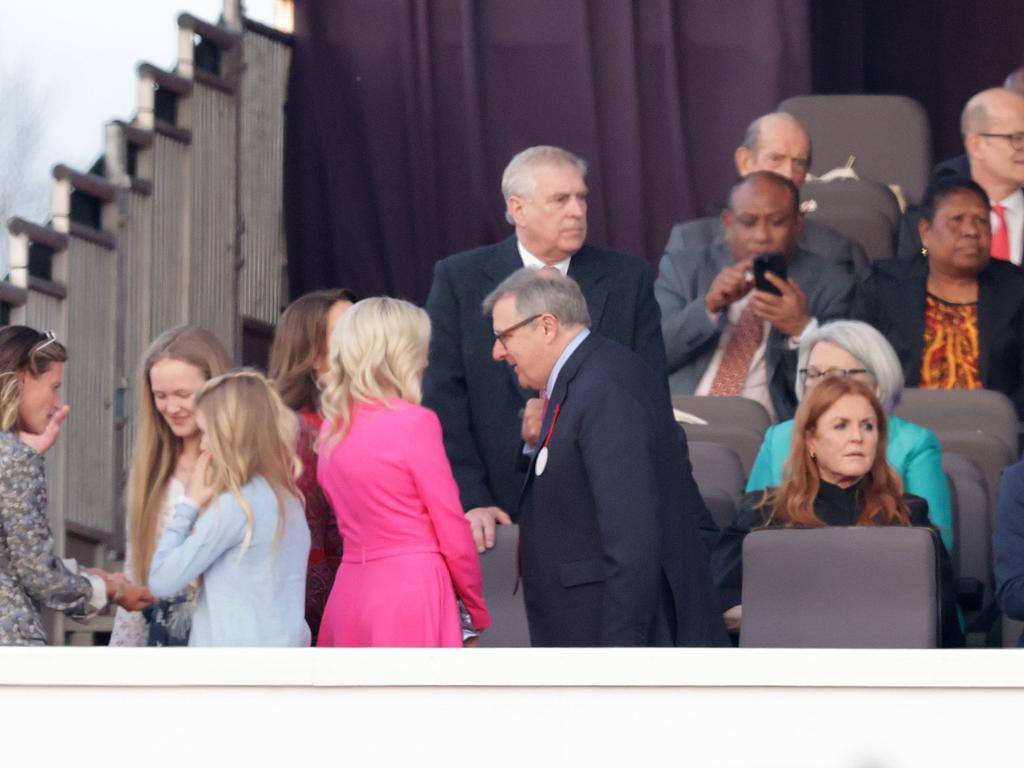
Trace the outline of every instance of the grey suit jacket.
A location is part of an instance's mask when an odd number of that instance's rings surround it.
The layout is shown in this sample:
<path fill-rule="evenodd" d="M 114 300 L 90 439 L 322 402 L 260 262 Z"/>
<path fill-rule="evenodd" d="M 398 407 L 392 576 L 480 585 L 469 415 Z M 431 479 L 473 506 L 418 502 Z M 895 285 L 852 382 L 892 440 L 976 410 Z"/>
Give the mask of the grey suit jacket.
<path fill-rule="evenodd" d="M 673 394 L 693 394 L 711 360 L 727 322 L 726 313 L 722 313 L 717 322 L 711 322 L 704 304 L 704 297 L 714 279 L 723 268 L 734 263 L 734 258 L 724 241 L 712 245 L 676 253 L 668 253 L 662 258 L 654 291 L 662 314 L 662 332 L 666 346 L 670 388 Z M 808 312 L 821 323 L 849 316 L 855 285 L 852 277 L 822 257 L 799 248 L 788 266 L 788 276 L 795 279 L 806 295 Z M 773 406 L 779 420 L 790 419 L 795 409 L 796 350 L 789 349 L 787 337 L 773 327 L 767 339 L 766 365 Z"/>
<path fill-rule="evenodd" d="M 800 248 L 823 257 L 838 266 L 847 273 L 859 278 L 865 274 L 869 265 L 869 261 L 860 243 L 843 235 L 831 227 L 805 217 L 799 244 Z M 724 225 L 717 215 L 675 224 L 672 229 L 665 249 L 666 255 L 680 253 L 685 250 L 724 242 Z"/>

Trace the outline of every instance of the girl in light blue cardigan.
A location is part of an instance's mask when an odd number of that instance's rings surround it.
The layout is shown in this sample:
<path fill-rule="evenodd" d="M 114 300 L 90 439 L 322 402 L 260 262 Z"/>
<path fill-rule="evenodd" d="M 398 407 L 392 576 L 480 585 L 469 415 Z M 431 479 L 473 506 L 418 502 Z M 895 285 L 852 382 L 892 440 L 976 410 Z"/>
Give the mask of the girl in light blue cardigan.
<path fill-rule="evenodd" d="M 162 534 L 150 569 L 149 586 L 155 596 L 173 595 L 197 578 L 202 578 L 188 644 L 195 646 L 308 646 L 310 634 L 304 618 L 304 596 L 310 535 L 294 481 L 302 468 L 294 452 L 297 422 L 263 376 L 253 371 L 237 371 L 210 380 L 196 395 L 197 423 L 203 434 L 202 453 L 183 496 L 175 504 L 175 515 Z"/>
<path fill-rule="evenodd" d="M 801 339 L 796 390 L 798 400 L 824 376 L 839 375 L 855 376 L 873 384 L 880 400 L 889 412 L 898 403 L 904 384 L 901 366 L 890 344 L 875 328 L 863 322 L 841 320 L 828 323 L 808 333 Z M 890 415 L 886 459 L 901 478 L 906 492 L 922 497 L 927 501 L 929 518 L 938 531 L 948 551 L 953 552 L 952 514 L 948 486 L 941 464 L 941 448 L 937 437 L 927 428 Z M 793 421 L 789 420 L 768 428 L 745 487 L 748 492 L 779 485 L 782 480 L 784 463 L 789 453 L 793 432 Z"/>

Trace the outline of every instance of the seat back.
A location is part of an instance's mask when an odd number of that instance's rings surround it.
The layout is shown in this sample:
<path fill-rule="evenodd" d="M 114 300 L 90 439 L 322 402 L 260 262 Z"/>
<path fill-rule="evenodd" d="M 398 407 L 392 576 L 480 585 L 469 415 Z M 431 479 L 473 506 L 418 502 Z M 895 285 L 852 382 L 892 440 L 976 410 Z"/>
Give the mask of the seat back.
<path fill-rule="evenodd" d="M 832 181 L 806 181 L 801 190 L 801 198 L 805 201 L 814 201 L 815 209 L 807 214 L 808 218 L 822 223 L 859 242 L 870 260 L 894 257 L 896 240 L 901 215 L 898 202 L 889 188 L 880 183 L 864 179 L 837 179 Z"/>
<path fill-rule="evenodd" d="M 943 451 L 942 465 L 950 484 L 954 537 L 953 567 L 956 577 L 977 579 L 984 586 L 984 601 L 986 605 L 993 595 L 992 554 L 992 543 L 993 521 L 986 477 L 974 461 L 969 457 L 960 453 Z"/>
<path fill-rule="evenodd" d="M 855 156 L 854 168 L 860 178 L 872 180 L 884 184 L 898 183 L 909 203 L 917 203 L 922 199 L 929 176 L 931 163 L 931 132 L 926 112 L 916 100 L 902 96 L 857 94 L 800 96 L 787 99 L 779 105 L 779 110 L 794 115 L 804 126 L 811 137 L 813 148 L 811 172 L 817 176 L 845 164 L 850 156 Z"/>
<path fill-rule="evenodd" d="M 689 442 L 689 451 L 694 477 L 702 496 L 706 499 L 713 495 L 727 495 L 738 506 L 743 495 L 747 476 L 739 458 L 733 449 L 719 444 L 699 441 Z"/>
<path fill-rule="evenodd" d="M 982 389 L 927 389 L 909 388 L 904 390 L 900 402 L 894 411 L 895 415 L 922 425 L 935 432 L 953 432 L 976 431 L 996 436 L 1005 446 L 1011 463 L 1016 461 L 1019 455 L 1018 418 L 1012 401 L 1004 394 L 998 391 Z"/>
<path fill-rule="evenodd" d="M 745 477 L 749 475 L 763 439 L 763 432 L 758 432 L 744 427 L 722 424 L 709 424 L 705 425 L 683 424 L 688 443 L 701 442 L 717 444 L 728 448 L 735 452 L 741 463 Z"/>
<path fill-rule="evenodd" d="M 530 647 L 530 641 L 522 590 L 515 591 L 517 569 L 518 525 L 498 525 L 496 529 L 496 545 L 480 556 L 483 582 L 483 592 L 492 621 L 492 626 L 480 636 L 480 647 Z"/>
<path fill-rule="evenodd" d="M 761 403 L 744 397 L 728 397 L 685 395 L 673 395 L 672 399 L 673 407 L 679 410 L 699 417 L 713 426 L 732 426 L 741 427 L 758 433 L 762 436 L 772 422 L 771 416 Z"/>
<path fill-rule="evenodd" d="M 988 434 L 973 431 L 947 432 L 940 431 L 936 433 L 941 444 L 943 453 L 958 453 L 970 458 L 984 476 L 987 493 L 987 509 L 990 525 L 994 522 L 1001 476 L 1003 471 L 1011 462 L 1003 445 L 1000 440 Z"/>
<path fill-rule="evenodd" d="M 937 547 L 941 546 L 936 533 L 928 528 L 883 527 L 840 527 L 815 529 L 768 529 L 751 532 L 744 540 L 741 647 L 933 648 L 938 646 L 939 630 Z"/>

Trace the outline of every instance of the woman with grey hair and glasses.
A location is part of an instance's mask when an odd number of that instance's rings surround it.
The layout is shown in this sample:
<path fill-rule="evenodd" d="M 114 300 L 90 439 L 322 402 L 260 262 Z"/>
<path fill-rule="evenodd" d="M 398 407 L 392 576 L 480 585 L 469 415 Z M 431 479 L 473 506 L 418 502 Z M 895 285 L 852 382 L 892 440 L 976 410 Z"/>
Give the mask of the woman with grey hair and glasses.
<path fill-rule="evenodd" d="M 799 400 L 825 377 L 850 377 L 860 379 L 872 386 L 889 415 L 889 433 L 886 459 L 902 480 L 905 492 L 922 497 L 928 502 L 929 517 L 938 530 L 947 549 L 952 553 L 953 543 L 952 517 L 948 486 L 941 464 L 941 447 L 935 435 L 924 427 L 891 415 L 901 396 L 904 384 L 902 368 L 892 346 L 875 328 L 863 321 L 841 320 L 825 324 L 803 338 L 800 343 L 796 395 Z M 793 436 L 793 419 L 769 427 L 759 451 L 746 486 L 747 492 L 780 485 Z"/>

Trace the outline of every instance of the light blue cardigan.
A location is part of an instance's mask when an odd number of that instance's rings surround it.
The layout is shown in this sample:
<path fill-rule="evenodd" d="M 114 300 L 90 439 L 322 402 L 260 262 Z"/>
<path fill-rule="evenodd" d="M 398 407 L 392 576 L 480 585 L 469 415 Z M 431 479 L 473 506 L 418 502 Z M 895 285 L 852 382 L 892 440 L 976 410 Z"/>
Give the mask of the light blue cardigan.
<path fill-rule="evenodd" d="M 247 528 L 246 514 L 236 498 L 228 492 L 215 498 L 197 521 L 198 509 L 184 496 L 176 502 L 174 516 L 162 534 L 151 565 L 149 581 L 150 592 L 159 597 L 173 596 L 202 575 L 202 583 L 189 637 L 189 646 L 309 646 L 310 634 L 304 618 L 307 561 L 310 547 L 310 534 L 302 507 L 296 498 L 287 495 L 286 520 L 280 539 L 275 541 L 278 517 L 277 500 L 268 482 L 258 475 L 240 489 L 250 507 L 254 518 L 252 538 L 243 553 L 241 547 Z"/>
<path fill-rule="evenodd" d="M 935 435 L 929 429 L 891 415 L 888 420 L 889 433 L 886 457 L 889 463 L 902 478 L 906 492 L 922 497 L 927 501 L 930 520 L 939 532 L 943 542 L 949 552 L 953 550 L 952 516 L 948 485 L 941 463 L 941 447 Z M 770 427 L 766 432 L 746 486 L 748 492 L 779 485 L 782 481 L 783 465 L 788 456 L 791 444 L 794 423 L 792 419 Z"/>

